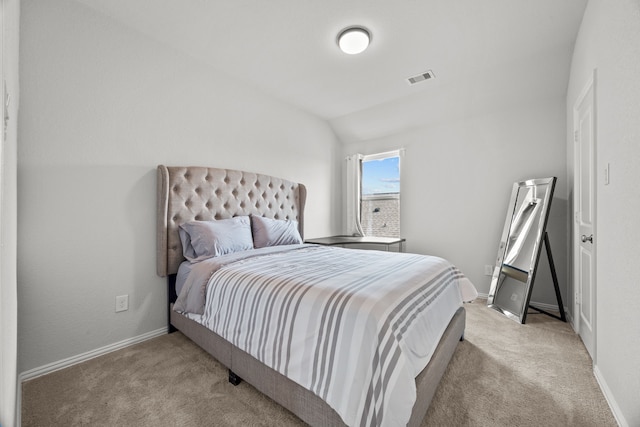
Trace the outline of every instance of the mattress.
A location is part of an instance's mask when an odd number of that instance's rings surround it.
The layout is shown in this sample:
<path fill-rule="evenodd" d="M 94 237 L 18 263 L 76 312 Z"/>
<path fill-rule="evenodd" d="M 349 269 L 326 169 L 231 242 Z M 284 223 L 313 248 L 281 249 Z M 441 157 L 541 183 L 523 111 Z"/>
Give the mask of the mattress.
<path fill-rule="evenodd" d="M 197 321 L 262 362 L 325 400 L 348 425 L 407 425 L 416 396 L 415 377 L 426 366 L 451 318 L 464 301 L 473 299 L 478 295 L 474 287 L 457 268 L 444 259 L 422 255 L 358 250 L 311 245 L 292 245 L 251 250 L 209 259 L 192 265 L 173 309 Z"/>

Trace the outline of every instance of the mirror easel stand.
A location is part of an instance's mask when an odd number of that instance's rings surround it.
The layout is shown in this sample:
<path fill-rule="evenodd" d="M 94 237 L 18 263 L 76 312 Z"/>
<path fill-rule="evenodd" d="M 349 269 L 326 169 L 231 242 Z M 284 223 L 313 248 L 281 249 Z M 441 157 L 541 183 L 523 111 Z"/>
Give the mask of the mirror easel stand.
<path fill-rule="evenodd" d="M 555 266 L 552 255 L 551 248 L 547 232 L 545 230 L 544 235 L 544 243 L 551 272 L 553 282 L 559 311 L 560 315 L 558 316 L 552 313 L 529 304 L 528 307 L 538 312 L 552 317 L 567 323 L 567 321 L 564 308 L 558 282 Z"/>

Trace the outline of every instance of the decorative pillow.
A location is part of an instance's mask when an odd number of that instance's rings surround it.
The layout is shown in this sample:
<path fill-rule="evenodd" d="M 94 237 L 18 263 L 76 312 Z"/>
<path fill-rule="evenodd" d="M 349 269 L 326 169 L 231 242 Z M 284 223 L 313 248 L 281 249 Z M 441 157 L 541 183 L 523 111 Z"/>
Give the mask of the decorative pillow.
<path fill-rule="evenodd" d="M 191 262 L 197 262 L 206 259 L 230 253 L 253 249 L 253 245 L 250 221 L 248 216 L 240 216 L 232 218 L 220 220 L 206 221 L 193 221 L 181 224 L 179 227 L 179 233 L 185 258 Z"/>
<path fill-rule="evenodd" d="M 298 230 L 298 222 L 294 220 L 277 220 L 259 216 L 251 215 L 251 224 L 253 235 L 253 244 L 255 248 L 259 248 L 271 246 L 295 244 L 299 244 L 303 243 L 302 239 Z"/>

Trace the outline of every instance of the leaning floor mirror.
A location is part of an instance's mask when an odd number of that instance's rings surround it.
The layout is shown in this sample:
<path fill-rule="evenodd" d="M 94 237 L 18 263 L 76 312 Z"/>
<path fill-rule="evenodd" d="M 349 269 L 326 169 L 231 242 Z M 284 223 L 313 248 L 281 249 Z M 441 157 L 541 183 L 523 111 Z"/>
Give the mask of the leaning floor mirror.
<path fill-rule="evenodd" d="M 558 299 L 559 291 L 546 231 L 547 222 L 556 181 L 556 177 L 551 178 L 533 179 L 514 183 L 502 237 L 500 242 L 489 294 L 487 301 L 488 306 L 521 323 L 525 323 L 529 306 L 532 289 L 543 243 L 545 244 L 551 267 Z"/>

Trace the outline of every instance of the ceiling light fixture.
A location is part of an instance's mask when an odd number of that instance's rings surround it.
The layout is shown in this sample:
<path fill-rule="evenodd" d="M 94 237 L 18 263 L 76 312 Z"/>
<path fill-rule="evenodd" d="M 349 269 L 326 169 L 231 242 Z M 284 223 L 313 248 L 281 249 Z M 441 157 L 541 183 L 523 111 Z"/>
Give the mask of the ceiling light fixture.
<path fill-rule="evenodd" d="M 353 27 L 349 27 L 340 32 L 337 39 L 338 44 L 341 50 L 345 53 L 353 55 L 354 54 L 358 54 L 366 50 L 371 40 L 371 36 L 368 30 L 362 27 L 355 26 Z"/>

